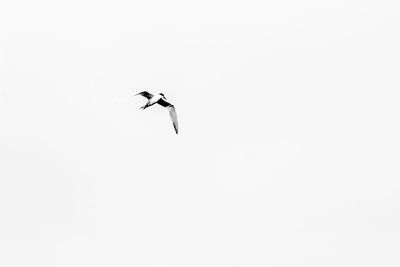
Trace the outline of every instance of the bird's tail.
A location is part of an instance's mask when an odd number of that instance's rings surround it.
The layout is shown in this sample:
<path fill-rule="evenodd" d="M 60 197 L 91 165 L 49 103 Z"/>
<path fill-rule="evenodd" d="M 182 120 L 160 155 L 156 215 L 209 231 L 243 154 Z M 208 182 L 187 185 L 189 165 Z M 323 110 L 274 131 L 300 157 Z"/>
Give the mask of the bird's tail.
<path fill-rule="evenodd" d="M 148 103 L 145 104 L 145 105 L 140 108 L 140 109 L 144 109 L 143 110 L 147 108 L 148 107 L 149 107 Z"/>

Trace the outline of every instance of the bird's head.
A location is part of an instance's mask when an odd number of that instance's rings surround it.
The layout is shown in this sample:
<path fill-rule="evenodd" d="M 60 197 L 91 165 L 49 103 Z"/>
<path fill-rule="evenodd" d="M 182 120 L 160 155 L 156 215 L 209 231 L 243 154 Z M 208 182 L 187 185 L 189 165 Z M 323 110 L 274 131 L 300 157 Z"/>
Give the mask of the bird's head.
<path fill-rule="evenodd" d="M 166 98 L 163 93 L 161 93 L 159 94 L 163 97 L 162 98 L 166 99 Z"/>

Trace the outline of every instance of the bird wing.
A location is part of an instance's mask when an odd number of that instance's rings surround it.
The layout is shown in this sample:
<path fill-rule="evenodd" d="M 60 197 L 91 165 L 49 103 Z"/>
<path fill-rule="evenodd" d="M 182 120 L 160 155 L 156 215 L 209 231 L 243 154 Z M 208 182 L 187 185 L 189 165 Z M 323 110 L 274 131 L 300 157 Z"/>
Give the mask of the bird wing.
<path fill-rule="evenodd" d="M 170 116 L 173 123 L 173 124 L 176 134 L 178 134 L 178 125 L 177 114 L 175 109 L 173 105 L 162 99 L 160 99 L 157 103 L 162 106 L 167 108 L 169 111 Z"/>
<path fill-rule="evenodd" d="M 173 105 L 172 104 L 169 108 L 168 106 L 170 116 L 173 123 L 173 124 L 176 134 L 178 134 L 178 125 L 177 114 L 175 109 Z"/>
<path fill-rule="evenodd" d="M 154 95 L 146 91 L 142 91 L 144 92 L 141 92 L 135 95 L 140 95 L 148 99 L 151 99 L 153 96 Z"/>

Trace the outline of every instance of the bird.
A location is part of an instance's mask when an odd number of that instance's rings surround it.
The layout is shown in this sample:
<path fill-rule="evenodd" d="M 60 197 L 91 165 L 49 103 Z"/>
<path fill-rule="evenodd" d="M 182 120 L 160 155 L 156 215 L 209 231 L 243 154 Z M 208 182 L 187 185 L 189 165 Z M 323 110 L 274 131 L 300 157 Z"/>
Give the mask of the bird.
<path fill-rule="evenodd" d="M 154 95 L 150 93 L 147 91 L 143 91 L 135 95 L 140 95 L 148 99 L 147 103 L 143 106 L 139 108 L 144 110 L 149 107 L 157 103 L 158 104 L 168 109 L 171 118 L 176 134 L 178 134 L 178 125 L 177 114 L 174 105 L 168 102 L 164 94 L 163 93 L 159 93 Z"/>

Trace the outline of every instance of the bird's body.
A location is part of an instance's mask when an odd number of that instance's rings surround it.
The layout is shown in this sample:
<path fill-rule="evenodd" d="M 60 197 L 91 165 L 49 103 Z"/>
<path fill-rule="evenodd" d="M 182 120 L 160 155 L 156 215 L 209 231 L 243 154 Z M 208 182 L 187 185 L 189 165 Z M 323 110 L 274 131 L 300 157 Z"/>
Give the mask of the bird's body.
<path fill-rule="evenodd" d="M 158 95 L 154 95 L 151 99 L 149 99 L 148 103 L 149 101 L 149 105 L 153 105 L 159 101 L 162 97 L 161 95 L 157 94 Z"/>
<path fill-rule="evenodd" d="M 174 106 L 168 102 L 167 101 L 164 95 L 164 94 L 161 93 L 154 95 L 146 91 L 144 91 L 139 93 L 136 95 L 140 95 L 148 99 L 147 103 L 140 109 L 144 109 L 143 110 L 157 103 L 158 104 L 168 109 L 176 134 L 178 134 L 178 124 L 176 111 Z"/>

